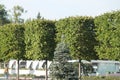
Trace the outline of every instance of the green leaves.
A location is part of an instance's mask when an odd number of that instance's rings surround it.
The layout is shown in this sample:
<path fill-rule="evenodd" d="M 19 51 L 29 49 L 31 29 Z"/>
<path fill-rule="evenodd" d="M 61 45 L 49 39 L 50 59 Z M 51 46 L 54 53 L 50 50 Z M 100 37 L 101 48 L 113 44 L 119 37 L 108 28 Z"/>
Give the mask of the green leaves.
<path fill-rule="evenodd" d="M 119 50 L 120 52 L 120 41 L 119 43 L 120 39 L 120 34 L 119 36 L 120 30 L 120 11 L 115 11 L 117 12 L 106 13 L 102 15 L 95 18 L 96 29 L 96 33 L 97 37 L 95 38 L 99 41 L 99 45 L 95 47 L 96 51 L 97 51 L 100 58 L 103 59 L 119 60 L 120 55 Z"/>
<path fill-rule="evenodd" d="M 40 19 L 36 20 L 30 21 L 25 24 L 25 35 L 26 51 L 26 57 L 29 59 L 45 59 L 47 57 L 48 59 L 52 59 L 53 55 L 54 48 L 55 46 L 55 39 L 54 41 L 55 35 L 55 26 L 53 21 L 45 20 L 41 20 Z"/>
<path fill-rule="evenodd" d="M 23 29 L 22 25 L 10 24 L 8 25 L 6 25 L 2 27 L 0 27 L 0 37 L 1 35 L 0 39 L 0 43 L 1 47 L 0 46 L 1 54 L 0 55 L 4 57 L 1 57 L 2 60 L 17 59 L 23 59 L 25 51 L 24 48 L 25 50 L 24 37 L 24 27 Z"/>
<path fill-rule="evenodd" d="M 8 16 L 6 9 L 5 11 L 5 6 L 0 4 L 0 26 L 4 25 L 5 24 L 10 23 L 9 19 L 7 18 Z"/>
<path fill-rule="evenodd" d="M 94 30 L 93 32 L 94 26 L 94 19 L 90 17 L 80 17 L 76 16 L 78 17 L 71 17 L 59 20 L 56 24 L 57 33 L 56 36 L 57 34 L 57 39 L 55 39 L 59 42 L 61 40 L 61 36 L 64 35 L 65 39 L 64 37 L 64 41 L 69 45 L 71 55 L 76 58 L 79 59 L 95 59 L 96 57 L 96 55 L 93 49 L 94 49 L 94 46 L 96 43 L 94 36 Z"/>
<path fill-rule="evenodd" d="M 85 17 L 80 16 L 65 18 L 55 22 L 55 21 L 48 20 L 42 19 L 33 20 L 29 20 L 25 23 L 21 25 L 17 24 L 11 24 L 0 27 L 0 59 L 3 60 L 12 59 L 10 58 L 19 59 L 17 58 L 21 59 L 25 58 L 30 59 L 43 59 L 48 58 L 50 61 L 53 57 L 54 49 L 55 49 L 56 43 L 63 42 L 67 44 L 70 50 L 70 55 L 76 59 L 85 59 L 89 60 L 92 59 L 96 59 L 98 58 L 98 54 L 100 59 L 106 59 L 119 60 L 120 55 L 119 50 L 120 52 L 120 11 L 116 11 L 116 12 L 105 13 L 105 14 L 95 17 L 95 20 L 94 18 L 85 16 Z M 3 6 L 0 6 L 1 9 L 4 10 Z"/>
<path fill-rule="evenodd" d="M 52 79 L 53 80 L 59 80 L 57 79 L 62 80 L 66 80 L 64 79 L 69 80 L 67 79 L 71 77 L 72 79 L 76 76 L 73 76 L 77 73 L 75 71 L 72 63 L 71 63 L 67 61 L 72 59 L 71 58 L 69 54 L 69 48 L 67 46 L 64 42 L 60 42 L 57 46 L 54 53 L 54 57 L 53 61 L 50 66 L 50 73 L 49 71 L 50 76 Z"/>
<path fill-rule="evenodd" d="M 12 15 L 13 19 L 12 22 L 17 23 L 23 23 L 24 21 L 25 20 L 21 18 L 22 13 L 26 12 L 21 6 L 17 5 L 18 6 L 14 6 L 12 10 Z"/>
<path fill-rule="evenodd" d="M 24 58 L 31 59 L 40 59 L 38 60 L 48 58 L 48 59 L 52 59 L 53 57 L 54 49 L 56 44 L 54 39 L 55 37 L 55 26 L 53 21 L 45 20 L 32 20 L 34 21 L 30 21 L 24 24 L 25 25 L 11 24 L 0 27 L 0 46 L 1 44 L 0 49 L 0 56 L 2 56 L 4 57 L 0 57 L 1 59 L 1 60 L 18 59 L 26 59 Z"/>

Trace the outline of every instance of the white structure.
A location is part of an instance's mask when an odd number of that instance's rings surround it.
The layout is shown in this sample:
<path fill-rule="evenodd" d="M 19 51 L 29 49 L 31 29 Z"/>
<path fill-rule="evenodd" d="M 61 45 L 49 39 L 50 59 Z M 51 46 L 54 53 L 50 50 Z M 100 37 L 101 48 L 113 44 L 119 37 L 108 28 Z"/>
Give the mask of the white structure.
<path fill-rule="evenodd" d="M 92 66 L 93 64 L 94 71 L 95 73 L 101 75 L 105 75 L 109 73 L 115 73 L 120 72 L 120 62 L 119 61 L 115 61 L 103 60 L 91 60 Z"/>
<path fill-rule="evenodd" d="M 19 74 L 25 74 L 23 75 L 31 74 L 39 76 L 40 75 L 45 75 L 45 70 L 42 68 L 45 67 L 45 63 L 44 65 L 45 61 L 46 60 L 37 61 L 39 60 L 25 60 L 27 61 L 23 60 L 20 60 L 19 63 L 20 69 L 19 70 Z M 17 66 L 18 68 L 17 61 L 17 60 L 10 60 L 8 64 L 9 70 L 9 74 L 17 74 L 17 69 L 18 71 Z M 0 69 L 0 74 L 3 74 L 4 73 L 4 69 Z M 48 61 L 48 65 L 47 63 L 48 69 L 51 63 L 51 61 Z"/>

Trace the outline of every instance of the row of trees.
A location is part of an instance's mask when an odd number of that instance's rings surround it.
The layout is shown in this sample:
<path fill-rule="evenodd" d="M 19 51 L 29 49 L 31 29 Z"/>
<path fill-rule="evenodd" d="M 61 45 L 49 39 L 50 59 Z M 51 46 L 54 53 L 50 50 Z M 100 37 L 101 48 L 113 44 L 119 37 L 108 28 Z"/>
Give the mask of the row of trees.
<path fill-rule="evenodd" d="M 18 65 L 20 59 L 27 60 L 25 59 L 40 60 L 44 59 L 49 60 L 47 59 L 52 60 L 55 46 L 56 44 L 54 39 L 55 37 L 55 26 L 54 21 L 46 20 L 42 20 L 38 19 L 40 20 L 35 20 L 26 22 L 26 24 L 11 24 L 5 25 L 0 27 L 0 46 L 1 44 L 0 49 L 0 60 L 3 61 L 9 61 L 11 59 L 17 59 L 18 61 Z M 18 71 L 18 76 L 19 74 L 19 70 Z M 19 65 L 18 68 L 19 69 Z M 19 79 L 19 76 L 18 77 Z"/>
<path fill-rule="evenodd" d="M 19 63 L 20 58 L 21 59 L 31 59 L 35 60 L 36 59 L 40 60 L 42 59 L 46 59 L 52 60 L 54 55 L 54 51 L 57 43 L 62 42 L 66 43 L 70 51 L 70 55 L 75 59 L 79 59 L 81 62 L 81 59 L 91 60 L 92 59 L 104 59 L 119 60 L 120 52 L 119 54 L 120 48 L 120 41 L 119 43 L 120 37 L 120 33 L 119 35 L 120 29 L 120 11 L 111 12 L 98 16 L 94 18 L 85 16 L 85 17 L 82 16 L 70 17 L 58 20 L 58 21 L 47 20 L 43 18 L 41 18 L 40 14 L 36 17 L 39 19 L 33 20 L 29 20 L 24 23 L 23 24 L 20 18 L 21 13 L 25 11 L 21 8 L 17 6 L 18 11 L 14 11 L 16 15 L 14 21 L 13 20 L 14 23 L 9 22 L 9 19 L 8 19 L 6 14 L 0 18 L 1 22 L 0 20 L 2 26 L 0 26 L 0 60 L 4 61 L 12 59 L 17 59 Z M 3 11 L 5 13 L 7 12 L 5 11 L 3 5 L 1 11 L 0 9 L 1 16 Z M 9 25 L 4 25 L 3 22 L 7 21 L 8 20 L 8 22 L 5 22 Z M 22 24 L 18 24 L 19 23 L 20 23 Z"/>

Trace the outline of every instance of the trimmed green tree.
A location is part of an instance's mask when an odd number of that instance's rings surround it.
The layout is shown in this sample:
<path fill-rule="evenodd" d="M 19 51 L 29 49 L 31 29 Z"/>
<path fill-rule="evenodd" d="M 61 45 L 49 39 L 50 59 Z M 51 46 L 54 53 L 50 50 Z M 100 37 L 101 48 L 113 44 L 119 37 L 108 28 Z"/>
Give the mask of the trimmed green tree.
<path fill-rule="evenodd" d="M 59 20 L 56 24 L 57 32 L 57 39 L 58 43 L 61 39 L 60 39 L 62 34 L 63 35 L 65 36 L 65 37 L 64 41 L 69 45 L 71 55 L 75 58 L 78 59 L 84 59 L 89 60 L 98 58 L 97 57 L 95 50 L 94 52 L 94 47 L 96 44 L 94 29 L 95 25 L 94 27 L 94 19 L 91 17 L 83 17 L 79 16 L 81 17 L 71 17 Z"/>
<path fill-rule="evenodd" d="M 10 24 L 9 25 L 5 25 L 1 27 L 0 28 L 0 37 L 1 35 L 0 39 L 1 51 L 2 56 L 3 55 L 2 59 L 6 61 L 6 60 L 15 59 L 23 59 L 23 58 L 25 51 L 24 35 L 24 27 L 23 29 L 22 25 Z"/>
<path fill-rule="evenodd" d="M 5 25 L 1 27 L 0 28 L 0 37 L 1 35 L 0 40 L 0 45 L 1 45 L 0 49 L 1 51 L 0 55 L 1 57 L 2 55 L 1 60 L 5 61 L 9 61 L 11 59 L 17 59 L 18 61 L 17 60 L 18 64 L 17 62 L 18 66 L 18 71 L 17 80 L 19 80 L 19 61 L 20 59 L 24 59 L 25 57 L 24 58 L 25 50 L 24 35 L 24 30 L 23 25 L 9 24 L 10 25 Z"/>
<path fill-rule="evenodd" d="M 35 60 L 37 59 L 39 60 L 46 59 L 46 58 L 50 60 L 53 58 L 53 55 L 55 47 L 55 39 L 54 41 L 55 35 L 55 26 L 53 21 L 47 20 L 41 20 L 37 19 L 39 20 L 34 20 L 26 22 L 25 25 L 25 35 L 26 51 L 26 58 Z"/>
<path fill-rule="evenodd" d="M 57 41 L 59 42 L 61 38 L 61 35 L 64 35 L 65 37 L 64 41 L 67 43 L 70 50 L 70 53 L 73 58 L 74 56 L 74 59 L 79 59 L 80 64 L 82 59 L 88 60 L 95 59 L 97 59 L 98 58 L 96 53 L 94 49 L 94 47 L 96 44 L 97 43 L 95 39 L 94 26 L 95 28 L 94 23 L 94 19 L 91 17 L 86 17 L 78 16 L 76 17 L 71 17 L 59 20 L 56 24 L 57 32 Z M 79 78 L 81 74 L 79 72 Z"/>
<path fill-rule="evenodd" d="M 26 23 L 25 24 L 25 35 L 26 51 L 26 58 L 36 60 L 46 60 L 46 66 L 47 64 L 47 60 L 51 60 L 53 59 L 53 55 L 56 44 L 54 39 L 55 37 L 55 22 L 53 21 L 42 19 L 36 19 L 38 20 L 29 21 Z M 47 75 L 48 77 L 47 72 L 47 65 L 46 68 L 46 80 L 47 80 Z"/>
<path fill-rule="evenodd" d="M 96 31 L 96 36 L 97 34 L 96 39 L 98 40 L 99 44 L 95 47 L 96 51 L 98 54 L 100 59 L 115 60 L 120 60 L 120 11 L 115 11 L 107 13 L 106 13 L 102 15 L 96 17 L 95 19 Z"/>

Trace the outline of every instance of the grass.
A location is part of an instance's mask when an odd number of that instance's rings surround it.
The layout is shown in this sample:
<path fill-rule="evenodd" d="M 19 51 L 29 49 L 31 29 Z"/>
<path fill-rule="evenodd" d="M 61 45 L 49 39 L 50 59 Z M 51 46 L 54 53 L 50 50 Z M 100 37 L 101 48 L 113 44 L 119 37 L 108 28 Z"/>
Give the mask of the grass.
<path fill-rule="evenodd" d="M 120 80 L 120 76 L 85 76 L 81 78 L 83 79 L 81 80 Z"/>

